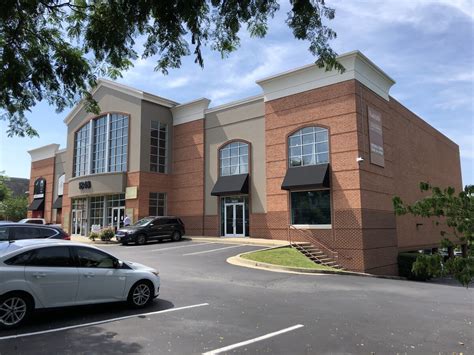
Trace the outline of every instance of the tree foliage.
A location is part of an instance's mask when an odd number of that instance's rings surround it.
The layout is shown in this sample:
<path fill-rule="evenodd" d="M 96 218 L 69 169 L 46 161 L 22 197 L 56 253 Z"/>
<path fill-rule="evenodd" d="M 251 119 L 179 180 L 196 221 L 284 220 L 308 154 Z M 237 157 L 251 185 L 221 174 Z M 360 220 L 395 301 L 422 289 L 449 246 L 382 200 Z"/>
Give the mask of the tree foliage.
<path fill-rule="evenodd" d="M 28 200 L 26 196 L 17 197 L 13 197 L 13 194 L 11 190 L 6 184 L 9 178 L 1 172 L 0 177 L 0 219 L 6 220 L 17 221 L 21 219 L 26 217 L 27 213 Z"/>
<path fill-rule="evenodd" d="M 432 193 L 410 205 L 404 203 L 400 197 L 394 197 L 393 202 L 395 213 L 399 216 L 409 214 L 426 218 L 435 218 L 435 223 L 442 228 L 440 232 L 442 238 L 441 245 L 444 247 L 457 247 L 462 244 L 466 244 L 468 251 L 468 258 L 452 258 L 444 261 L 437 255 L 432 256 L 420 255 L 413 266 L 413 272 L 419 272 L 428 270 L 433 277 L 447 274 L 451 274 L 460 282 L 467 287 L 474 278 L 474 185 L 466 186 L 463 191 L 457 193 L 453 187 L 449 187 L 444 189 L 422 182 L 420 186 L 421 191 Z"/>
<path fill-rule="evenodd" d="M 98 76 L 119 77 L 122 71 L 129 69 L 136 58 L 156 58 L 156 69 L 166 73 L 171 68 L 179 68 L 183 57 L 193 54 L 197 65 L 204 66 L 203 48 L 208 47 L 218 52 L 224 57 L 239 47 L 241 31 L 247 31 L 252 37 L 264 37 L 268 30 L 268 21 L 280 8 L 277 0 L 139 0 L 135 1 L 121 0 L 2 0 L 0 5 L 0 107 L 2 118 L 8 121 L 8 135 L 33 136 L 37 134 L 24 115 L 38 102 L 45 100 L 59 111 L 73 104 L 80 98 L 85 98 L 89 112 L 98 112 L 99 108 L 88 92 L 96 83 Z M 296 39 L 309 41 L 309 51 L 317 57 L 316 63 L 320 66 L 343 71 L 343 67 L 336 61 L 336 54 L 329 45 L 329 41 L 336 37 L 336 33 L 324 24 L 325 20 L 334 19 L 335 10 L 325 5 L 325 0 L 290 0 L 291 9 L 288 13 L 286 22 Z M 143 48 L 138 48 L 137 39 L 144 40 Z"/>

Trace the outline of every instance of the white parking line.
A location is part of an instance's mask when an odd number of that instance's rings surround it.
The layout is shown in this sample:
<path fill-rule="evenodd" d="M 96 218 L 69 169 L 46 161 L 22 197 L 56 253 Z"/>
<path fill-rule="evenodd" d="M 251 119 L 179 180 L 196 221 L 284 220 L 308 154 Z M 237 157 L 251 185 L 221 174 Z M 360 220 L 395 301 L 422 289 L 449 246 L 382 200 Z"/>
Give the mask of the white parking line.
<path fill-rule="evenodd" d="M 212 244 L 216 244 L 213 242 L 207 242 L 203 243 L 199 242 L 200 243 L 194 244 L 181 246 L 177 246 L 165 248 L 160 248 L 148 250 L 144 251 L 147 252 L 155 252 L 159 251 L 175 249 L 191 247 L 199 246 L 203 245 Z"/>
<path fill-rule="evenodd" d="M 166 313 L 198 307 L 206 306 L 210 305 L 207 303 L 199 304 L 181 307 L 168 309 L 159 311 L 137 314 L 115 318 L 93 322 L 76 325 L 58 328 L 41 331 L 20 334 L 8 336 L 0 337 L 0 340 L 4 340 L 13 339 L 31 336 L 62 331 L 79 328 L 97 325 L 107 323 L 128 319 L 137 317 L 153 315 Z"/>
<path fill-rule="evenodd" d="M 297 325 L 287 328 L 271 333 L 255 338 L 224 347 L 207 352 L 203 353 L 203 355 L 212 355 L 222 353 L 240 347 L 253 343 L 273 337 L 278 335 L 298 329 L 304 327 L 304 325 L 298 324 Z"/>
<path fill-rule="evenodd" d="M 183 256 L 197 255 L 200 254 L 209 253 L 211 252 L 223 250 L 233 248 L 246 246 L 248 245 L 235 245 L 227 247 L 226 247 L 214 249 L 204 251 L 196 252 L 191 253 L 183 254 Z"/>

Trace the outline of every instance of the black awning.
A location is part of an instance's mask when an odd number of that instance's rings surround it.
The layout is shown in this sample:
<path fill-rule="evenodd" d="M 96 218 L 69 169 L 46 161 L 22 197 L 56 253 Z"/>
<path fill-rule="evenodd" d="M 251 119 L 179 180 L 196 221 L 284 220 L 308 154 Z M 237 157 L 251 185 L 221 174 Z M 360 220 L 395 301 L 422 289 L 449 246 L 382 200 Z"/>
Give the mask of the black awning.
<path fill-rule="evenodd" d="M 58 197 L 53 204 L 53 209 L 62 209 L 62 196 L 58 196 Z"/>
<path fill-rule="evenodd" d="M 313 165 L 309 166 L 288 168 L 284 180 L 282 184 L 281 189 L 285 190 L 289 190 L 305 188 L 330 188 L 329 179 L 329 164 L 320 164 L 318 165 Z"/>
<path fill-rule="evenodd" d="M 219 177 L 212 191 L 211 190 L 211 195 L 216 196 L 236 194 L 248 194 L 249 189 L 248 188 L 248 180 L 249 174 L 238 174 L 240 175 L 223 176 Z"/>
<path fill-rule="evenodd" d="M 34 199 L 28 208 L 28 210 L 34 211 L 41 210 L 43 209 L 44 201 L 44 199 L 42 198 L 38 199 Z"/>

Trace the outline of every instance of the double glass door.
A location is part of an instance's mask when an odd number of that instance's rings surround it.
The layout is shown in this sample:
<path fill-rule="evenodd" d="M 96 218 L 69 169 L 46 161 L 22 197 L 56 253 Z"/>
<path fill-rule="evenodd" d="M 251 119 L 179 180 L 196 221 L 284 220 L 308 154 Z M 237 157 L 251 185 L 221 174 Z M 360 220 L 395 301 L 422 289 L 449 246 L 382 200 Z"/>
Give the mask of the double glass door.
<path fill-rule="evenodd" d="M 112 208 L 112 225 L 115 231 L 119 229 L 124 225 L 125 209 L 124 207 L 116 207 Z"/>
<path fill-rule="evenodd" d="M 82 215 L 83 211 L 82 210 L 78 210 L 74 209 L 73 208 L 71 218 L 72 216 L 72 234 L 75 235 L 83 235 L 82 220 Z"/>
<path fill-rule="evenodd" d="M 240 237 L 245 236 L 245 203 L 225 203 L 224 208 L 224 228 L 225 236 L 236 237 Z"/>

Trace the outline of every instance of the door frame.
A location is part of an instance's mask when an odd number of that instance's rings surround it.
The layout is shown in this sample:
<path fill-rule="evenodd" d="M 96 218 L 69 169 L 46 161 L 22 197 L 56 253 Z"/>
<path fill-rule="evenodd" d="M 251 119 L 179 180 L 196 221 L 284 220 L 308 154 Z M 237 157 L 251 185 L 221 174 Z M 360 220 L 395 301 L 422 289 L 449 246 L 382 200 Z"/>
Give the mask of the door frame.
<path fill-rule="evenodd" d="M 115 230 L 117 230 L 121 228 L 120 225 L 120 216 L 121 214 L 125 219 L 125 206 L 120 206 L 118 207 L 112 207 L 112 227 L 117 229 Z M 119 212 L 117 216 L 117 222 L 115 225 L 114 220 L 114 213 L 116 210 L 118 211 L 122 211 L 120 215 L 120 212 Z"/>
<path fill-rule="evenodd" d="M 224 202 L 224 237 L 245 237 L 246 226 L 245 223 L 245 202 L 234 202 L 228 203 Z M 237 227 L 236 226 L 236 208 L 237 206 L 241 206 L 242 210 L 242 234 L 237 234 L 236 231 Z M 228 206 L 232 206 L 232 211 L 233 217 L 232 221 L 233 225 L 233 234 L 228 234 L 227 231 L 227 208 Z"/>
<path fill-rule="evenodd" d="M 72 223 L 71 230 L 73 235 L 84 235 L 82 234 L 82 230 L 83 224 L 82 226 L 83 212 L 85 212 L 81 209 L 72 209 L 71 212 L 71 225 Z M 78 224 L 78 212 L 80 212 L 80 221 Z M 76 232 L 79 231 L 79 233 Z"/>

